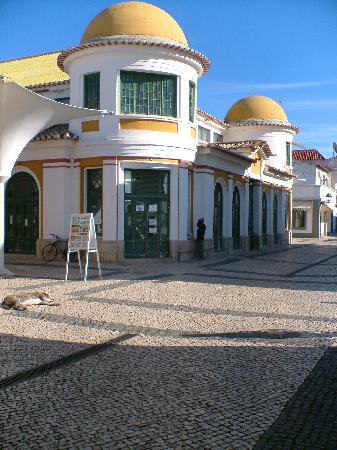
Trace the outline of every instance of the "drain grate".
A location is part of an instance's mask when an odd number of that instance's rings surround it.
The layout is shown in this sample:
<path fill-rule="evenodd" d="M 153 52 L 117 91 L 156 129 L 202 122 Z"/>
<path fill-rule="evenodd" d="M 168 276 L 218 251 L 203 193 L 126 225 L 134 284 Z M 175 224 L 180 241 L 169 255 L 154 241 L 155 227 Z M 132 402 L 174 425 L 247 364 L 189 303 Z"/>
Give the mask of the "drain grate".
<path fill-rule="evenodd" d="M 124 334 L 115 338 L 105 342 L 91 346 L 88 348 L 70 354 L 66 356 L 46 363 L 31 369 L 24 371 L 18 373 L 4 379 L 0 380 L 0 389 L 5 389 L 14 386 L 23 382 L 46 374 L 53 370 L 57 369 L 63 366 L 76 362 L 106 349 L 128 340 L 136 336 L 136 334 Z"/>

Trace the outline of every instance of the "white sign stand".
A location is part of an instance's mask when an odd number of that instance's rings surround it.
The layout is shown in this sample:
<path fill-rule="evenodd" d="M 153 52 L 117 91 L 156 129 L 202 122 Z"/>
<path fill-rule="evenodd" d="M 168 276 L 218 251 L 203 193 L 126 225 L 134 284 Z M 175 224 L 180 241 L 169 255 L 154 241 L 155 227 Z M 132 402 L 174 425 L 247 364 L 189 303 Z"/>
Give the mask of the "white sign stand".
<path fill-rule="evenodd" d="M 88 213 L 84 214 L 72 214 L 71 216 L 69 238 L 68 245 L 65 282 L 68 278 L 70 253 L 77 253 L 81 277 L 83 276 L 80 250 L 86 250 L 86 258 L 84 274 L 84 281 L 87 281 L 88 266 L 89 258 L 89 253 L 96 253 L 99 273 L 100 278 L 102 278 L 101 269 L 97 244 L 94 220 L 93 213 Z"/>

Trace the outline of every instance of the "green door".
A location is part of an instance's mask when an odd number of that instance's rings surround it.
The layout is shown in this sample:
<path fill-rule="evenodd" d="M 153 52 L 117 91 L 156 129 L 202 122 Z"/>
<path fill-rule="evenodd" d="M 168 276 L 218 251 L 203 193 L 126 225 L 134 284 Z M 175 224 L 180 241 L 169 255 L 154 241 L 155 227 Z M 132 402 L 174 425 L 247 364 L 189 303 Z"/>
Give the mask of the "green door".
<path fill-rule="evenodd" d="M 26 173 L 18 173 L 11 177 L 6 186 L 5 199 L 5 252 L 11 253 L 36 254 L 36 241 L 39 236 L 39 194 L 37 185 L 32 176 Z"/>
<path fill-rule="evenodd" d="M 223 248 L 223 196 L 222 189 L 220 183 L 216 183 L 214 193 L 214 216 L 213 227 L 214 251 L 221 251 Z"/>
<path fill-rule="evenodd" d="M 169 255 L 169 171 L 141 170 L 125 170 L 125 225 L 124 229 L 125 233 L 125 257 L 165 257 Z"/>

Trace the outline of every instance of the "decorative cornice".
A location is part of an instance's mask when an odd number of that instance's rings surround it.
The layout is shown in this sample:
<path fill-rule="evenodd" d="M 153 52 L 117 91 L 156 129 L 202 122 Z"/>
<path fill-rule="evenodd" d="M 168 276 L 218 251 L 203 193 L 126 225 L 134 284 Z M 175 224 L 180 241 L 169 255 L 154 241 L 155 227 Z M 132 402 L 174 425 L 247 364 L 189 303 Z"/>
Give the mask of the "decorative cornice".
<path fill-rule="evenodd" d="M 203 73 L 207 73 L 210 67 L 210 62 L 206 56 L 188 47 L 181 45 L 168 42 L 157 41 L 139 38 L 127 37 L 122 38 L 118 37 L 119 38 L 111 38 L 107 39 L 90 41 L 71 48 L 60 53 L 57 62 L 59 68 L 64 71 L 64 62 L 67 57 L 81 50 L 98 47 L 115 46 L 123 45 L 134 46 L 132 45 L 163 48 L 176 51 L 197 61 L 202 67 Z"/>
<path fill-rule="evenodd" d="M 203 110 L 198 108 L 197 110 L 197 114 L 200 118 L 206 120 L 204 121 L 209 121 L 214 123 L 222 127 L 223 128 L 228 128 L 228 125 L 226 124 L 220 119 L 208 113 Z"/>
<path fill-rule="evenodd" d="M 231 122 L 227 122 L 226 125 L 230 127 L 252 126 L 275 126 L 275 127 L 293 131 L 297 134 L 299 132 L 299 128 L 287 122 L 284 122 L 276 120 L 253 119 L 252 119 L 248 120 L 246 120 Z"/>

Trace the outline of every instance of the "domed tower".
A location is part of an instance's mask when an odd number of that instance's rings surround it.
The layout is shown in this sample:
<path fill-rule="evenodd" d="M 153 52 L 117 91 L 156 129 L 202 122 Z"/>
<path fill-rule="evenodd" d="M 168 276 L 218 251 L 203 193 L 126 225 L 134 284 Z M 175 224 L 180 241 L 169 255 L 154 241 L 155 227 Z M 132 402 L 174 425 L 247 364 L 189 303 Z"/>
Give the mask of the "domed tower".
<path fill-rule="evenodd" d="M 154 257 L 169 256 L 179 259 L 188 240 L 187 236 L 189 179 L 187 166 L 194 161 L 197 149 L 196 96 L 198 78 L 209 69 L 209 61 L 205 56 L 189 48 L 185 35 L 176 21 L 162 9 L 147 3 L 131 1 L 111 6 L 96 16 L 85 29 L 80 44 L 59 54 L 58 66 L 70 75 L 70 104 L 92 108 L 113 111 L 113 114 L 90 120 L 77 120 L 70 123 L 70 130 L 79 136 L 74 157 L 74 166 L 73 185 L 80 186 L 80 210 L 88 212 L 94 212 L 100 233 L 100 249 L 103 259 L 112 260 L 127 257 Z"/>
<path fill-rule="evenodd" d="M 232 141 L 236 142 L 246 140 L 263 140 L 267 142 L 271 150 L 272 154 L 268 159 L 268 163 L 274 167 L 283 170 L 288 167 L 291 167 L 291 145 L 294 136 L 298 131 L 297 127 L 289 123 L 286 115 L 282 107 L 272 99 L 262 96 L 250 96 L 237 101 L 228 111 L 224 120 L 229 126 L 225 131 L 225 140 L 229 142 Z"/>
<path fill-rule="evenodd" d="M 157 157 L 169 157 L 192 161 L 196 150 L 195 139 L 195 104 L 197 79 L 209 69 L 209 62 L 206 57 L 189 48 L 185 35 L 176 21 L 162 9 L 147 3 L 132 1 L 114 5 L 106 9 L 95 17 L 86 28 L 79 45 L 61 53 L 58 60 L 59 67 L 70 75 L 70 104 L 113 111 L 114 115 L 90 121 L 72 121 L 71 126 L 72 131 L 80 135 L 82 140 L 89 141 L 98 139 L 107 143 L 112 154 L 121 155 Z"/>

